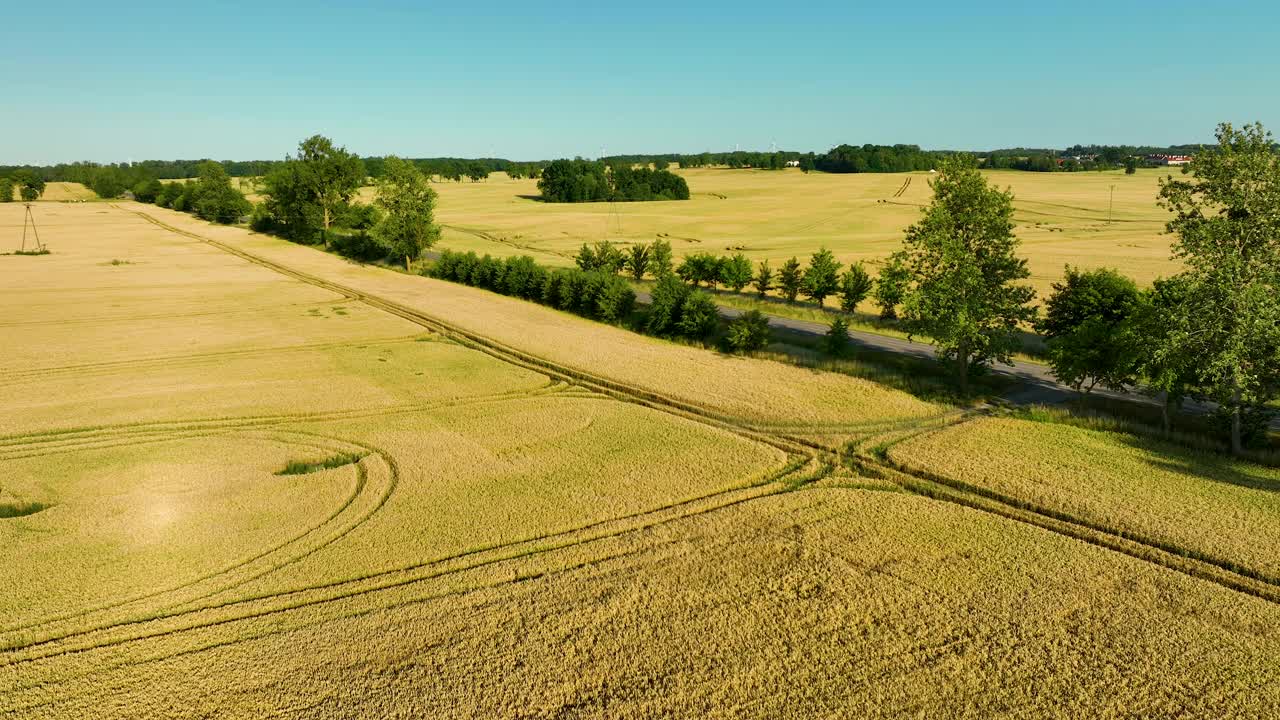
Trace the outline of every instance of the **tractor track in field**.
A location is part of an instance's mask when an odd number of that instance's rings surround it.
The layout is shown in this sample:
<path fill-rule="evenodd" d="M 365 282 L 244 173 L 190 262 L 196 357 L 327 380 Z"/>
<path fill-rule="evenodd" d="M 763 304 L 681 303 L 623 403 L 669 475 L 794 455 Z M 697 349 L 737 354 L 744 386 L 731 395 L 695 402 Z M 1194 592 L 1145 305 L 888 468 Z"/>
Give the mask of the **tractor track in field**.
<path fill-rule="evenodd" d="M 903 196 L 909 188 L 913 180 L 913 176 L 908 175 L 904 180 L 903 184 L 895 191 L 891 197 L 897 198 Z"/>
<path fill-rule="evenodd" d="M 495 357 L 532 369 L 540 368 L 616 398 L 703 422 L 786 451 L 814 457 L 832 454 L 829 448 L 801 437 L 754 431 L 739 420 L 676 399 L 542 359 L 413 309 L 344 287 L 261 258 L 241 250 L 165 224 L 145 213 L 135 211 L 138 215 L 159 226 L 195 239 L 211 243 L 249 261 L 321 287 L 353 295 L 362 302 L 413 321 Z M 1021 510 L 1045 522 L 1032 522 L 1045 529 L 1109 548 L 1138 559 L 1148 561 L 1273 602 L 1280 603 L 1280 584 L 1262 580 L 1200 558 L 1188 557 L 1184 549 L 1149 543 L 1129 537 L 1122 531 L 1057 517 L 1051 512 L 1037 513 L 1032 510 Z M 931 496 L 941 481 L 926 474 L 896 467 L 889 458 L 863 457 L 860 463 L 869 470 L 898 474 L 911 480 L 904 488 Z M 1007 499 L 983 498 L 981 509 L 1009 517 L 1008 508 L 1018 508 Z M 982 498 L 981 488 L 951 488 L 951 495 L 961 491 L 969 497 Z M 987 507 L 992 502 L 999 502 L 1000 508 Z M 1115 538 L 1113 543 L 1097 535 Z"/>
<path fill-rule="evenodd" d="M 679 520 L 704 515 L 761 497 L 787 491 L 786 478 L 802 473 L 814 463 L 813 459 L 793 456 L 783 467 L 745 484 L 618 517 L 595 521 L 565 530 L 467 550 L 422 562 L 299 588 L 264 593 L 193 607 L 180 606 L 144 617 L 75 630 L 0 650 L 0 668 L 53 658 L 262 617 L 363 596 L 488 567 L 504 562 L 547 554 L 657 528 Z M 136 628 L 140 631 L 123 637 L 92 637 L 126 628 Z M 194 618 L 178 627 L 153 627 L 168 621 L 179 621 Z M 196 617 L 203 613 L 229 613 L 218 617 Z M 67 645 L 76 638 L 87 638 L 86 642 Z"/>
<path fill-rule="evenodd" d="M 9 435 L 0 435 L 0 456 L 9 448 L 17 448 L 16 452 L 26 452 L 44 447 L 57 448 L 62 445 L 109 440 L 122 437 L 241 429 L 302 422 L 312 423 L 392 416 L 481 404 L 557 396 L 572 390 L 574 386 L 552 379 L 545 385 L 490 394 L 446 399 L 429 402 L 340 410 L 234 416 L 219 416 L 195 419 L 145 421 L 73 428 L 64 428 Z"/>
<path fill-rule="evenodd" d="M 99 316 L 88 316 L 64 319 L 43 319 L 0 322 L 0 327 L 46 326 L 63 325 L 89 325 L 102 323 L 143 321 L 167 319 L 181 319 L 205 317 L 219 317 L 254 314 L 285 308 L 311 308 L 330 307 L 342 300 L 327 300 L 308 302 L 288 303 L 257 307 L 240 307 L 236 308 L 184 313 L 162 313 L 142 315 L 126 315 L 122 314 Z"/>
<path fill-rule="evenodd" d="M 910 492 L 1020 522 L 1280 604 L 1280 584 L 1245 576 L 1202 559 L 1177 554 L 1177 548 L 1158 546 L 1102 526 L 1094 526 L 973 487 L 895 464 L 887 453 L 891 445 L 922 433 L 934 432 L 984 412 L 970 411 L 902 422 L 829 424 L 820 428 L 751 423 L 685 401 L 541 358 L 405 305 L 339 285 L 226 244 L 168 225 L 145 213 L 128 210 L 161 228 L 211 245 L 246 261 L 402 318 L 474 350 L 591 393 L 687 419 L 784 451 L 789 459 L 784 467 L 753 483 L 614 518 L 590 522 L 576 528 L 463 551 L 419 563 L 313 585 L 192 606 L 181 606 L 143 618 L 75 630 L 0 650 L 0 667 L 12 666 L 206 628 L 230 624 L 354 598 L 610 539 L 801 487 L 827 475 L 833 462 L 845 464 L 863 475 L 887 480 Z M 863 435 L 838 451 L 801 435 L 845 434 Z M 273 423 L 298 422 L 291 417 L 274 416 Z M 384 608 L 377 604 L 354 611 L 361 614 Z M 465 588 L 444 593 L 453 595 L 479 588 Z M 877 439 L 883 439 L 868 452 L 862 449 Z M 221 591 L 199 598 L 205 601 L 225 592 Z M 238 643 L 247 638 L 234 638 L 221 644 Z"/>
<path fill-rule="evenodd" d="M 345 500 L 320 522 L 267 549 L 176 585 L 145 593 L 120 598 L 76 611 L 0 628 L 0 634 L 33 633 L 36 629 L 103 615 L 110 611 L 117 611 L 145 600 L 153 600 L 191 589 L 198 594 L 178 600 L 166 600 L 166 608 L 180 607 L 230 590 L 295 562 L 339 540 L 372 517 L 388 501 L 398 482 L 398 473 L 390 455 L 366 444 L 314 433 L 296 431 L 276 434 L 249 433 L 248 438 L 330 453 L 357 450 L 363 453 L 362 460 L 353 464 L 356 476 L 352 491 Z M 380 474 L 372 478 L 363 460 L 369 457 L 378 457 L 388 469 L 384 482 Z M 327 535 L 320 542 L 297 548 L 307 537 L 317 533 Z M 373 492 L 372 504 L 367 509 L 357 506 L 368 490 Z M 200 439 L 209 435 L 187 435 L 176 439 Z M 353 519 L 343 519 L 351 508 L 356 508 Z M 230 577 L 247 570 L 249 577 Z M 335 525 L 334 532 L 325 532 L 325 527 Z M 302 440 L 288 436 L 302 435 Z M 278 555 L 290 555 L 284 558 L 272 557 Z"/>
<path fill-rule="evenodd" d="M 546 255 L 552 255 L 572 260 L 575 256 L 566 252 L 549 249 L 526 243 L 521 243 L 480 230 L 456 225 L 440 223 L 440 227 L 472 236 L 490 242 Z"/>
<path fill-rule="evenodd" d="M 907 440 L 939 432 L 961 423 L 990 414 L 991 410 L 981 409 L 956 420 L 890 438 L 866 450 L 859 443 L 850 447 L 855 466 L 918 494 L 1000 516 L 1116 552 L 1273 603 L 1280 604 L 1280 578 L 1191 549 L 1133 532 L 1123 530 L 935 473 L 895 460 L 890 453 L 892 446 Z"/>
<path fill-rule="evenodd" d="M 405 344 L 420 341 L 424 335 L 415 336 L 330 342 L 238 350 L 214 351 L 203 353 L 137 358 L 122 360 L 7 371 L 0 380 L 0 387 L 9 385 L 22 384 L 34 379 L 41 380 L 62 375 L 81 376 L 87 374 L 108 374 L 121 371 L 129 371 L 154 367 L 168 367 L 204 364 L 215 361 L 282 353 L 309 352 L 319 350 Z"/>
<path fill-rule="evenodd" d="M 545 374 L 569 383 L 581 385 L 618 399 L 690 419 L 694 419 L 789 452 L 805 452 L 786 440 L 746 429 L 732 416 L 712 412 L 697 405 L 538 357 L 407 306 L 372 295 L 299 271 L 232 246 L 167 224 L 142 211 L 125 211 L 131 212 L 162 228 L 189 238 L 208 243 L 253 264 L 267 268 L 292 278 L 350 297 L 353 302 L 358 301 L 436 332 L 466 346 L 517 366 Z"/>

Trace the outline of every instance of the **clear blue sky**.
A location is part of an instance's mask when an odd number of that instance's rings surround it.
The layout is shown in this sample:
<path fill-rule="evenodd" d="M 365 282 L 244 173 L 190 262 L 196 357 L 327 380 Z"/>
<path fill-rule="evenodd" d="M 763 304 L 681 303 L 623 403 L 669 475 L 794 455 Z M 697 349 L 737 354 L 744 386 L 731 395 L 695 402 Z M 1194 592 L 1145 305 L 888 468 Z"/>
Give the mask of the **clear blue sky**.
<path fill-rule="evenodd" d="M 1060 147 L 1076 143 L 1167 143 L 1209 141 L 1217 121 L 1261 121 L 1280 132 L 1280 3 L 1272 1 L 1062 2 L 697 2 L 358 2 L 179 2 L 11 3 L 0 18 L 0 164 L 167 158 L 270 159 L 284 156 L 301 138 L 319 131 L 362 155 L 550 157 L 645 152 L 781 148 L 820 151 L 839 143 L 916 143 L 927 148 Z"/>

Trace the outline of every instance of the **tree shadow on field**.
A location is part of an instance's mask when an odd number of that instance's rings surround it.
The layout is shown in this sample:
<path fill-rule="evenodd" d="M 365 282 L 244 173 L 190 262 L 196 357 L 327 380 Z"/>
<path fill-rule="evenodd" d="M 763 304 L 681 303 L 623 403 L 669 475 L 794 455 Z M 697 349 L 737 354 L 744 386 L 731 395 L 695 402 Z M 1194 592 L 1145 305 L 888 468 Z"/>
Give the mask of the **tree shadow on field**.
<path fill-rule="evenodd" d="M 546 202 L 545 198 L 541 195 L 522 194 L 518 194 L 514 197 L 521 199 L 537 202 L 544 203 Z"/>
<path fill-rule="evenodd" d="M 1224 453 L 1180 447 L 1157 438 L 1125 434 L 1123 438 L 1125 443 L 1144 452 L 1143 460 L 1153 468 L 1201 480 L 1223 483 L 1243 488 L 1280 493 L 1280 473 L 1273 470 L 1269 474 L 1266 466 L 1243 459 L 1233 458 Z"/>

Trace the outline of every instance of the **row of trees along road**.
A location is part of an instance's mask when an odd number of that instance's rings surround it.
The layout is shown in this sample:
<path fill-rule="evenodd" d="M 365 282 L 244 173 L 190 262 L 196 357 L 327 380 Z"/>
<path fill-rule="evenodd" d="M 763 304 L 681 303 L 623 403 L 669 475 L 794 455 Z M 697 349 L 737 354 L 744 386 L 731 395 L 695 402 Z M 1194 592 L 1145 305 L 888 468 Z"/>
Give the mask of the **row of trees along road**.
<path fill-rule="evenodd" d="M 1189 395 L 1216 401 L 1233 453 L 1240 454 L 1250 441 L 1265 438 L 1273 401 L 1280 392 L 1280 166 L 1270 134 L 1258 123 L 1237 129 L 1226 123 L 1218 127 L 1216 146 L 1202 150 L 1183 172 L 1191 177 L 1161 182 L 1160 204 L 1175 214 L 1167 229 L 1177 237 L 1173 253 L 1186 269 L 1144 291 L 1114 270 L 1068 271 L 1046 303 L 1046 316 L 1035 325 L 1047 338 L 1050 362 L 1057 377 L 1084 393 L 1098 384 L 1122 391 L 1141 383 L 1166 395 L 1165 418 Z M 996 360 L 1008 362 L 1017 345 L 1017 329 L 1034 321 L 1033 290 L 1017 282 L 1028 277 L 1025 261 L 1016 256 L 1011 194 L 986 184 L 971 157 L 957 156 L 945 161 L 933 186 L 935 196 L 919 221 L 908 229 L 903 250 L 893 256 L 880 281 L 891 286 L 886 294 L 901 304 L 905 328 L 933 339 L 942 357 L 954 362 L 962 391 L 975 369 Z"/>

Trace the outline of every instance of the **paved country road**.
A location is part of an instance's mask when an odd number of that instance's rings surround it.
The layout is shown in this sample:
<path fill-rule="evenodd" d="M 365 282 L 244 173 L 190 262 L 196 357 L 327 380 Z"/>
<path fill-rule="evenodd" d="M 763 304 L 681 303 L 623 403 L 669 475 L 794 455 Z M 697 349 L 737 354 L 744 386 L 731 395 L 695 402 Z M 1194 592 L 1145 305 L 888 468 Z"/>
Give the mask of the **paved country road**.
<path fill-rule="evenodd" d="M 1012 378 L 1017 384 L 1002 396 L 1004 400 L 1018 405 L 1059 404 L 1072 399 L 1076 394 L 1072 388 L 1057 381 L 1046 364 L 1015 360 L 1011 366 L 997 363 L 991 366 L 991 372 Z M 901 338 L 852 329 L 849 332 L 852 345 L 868 350 L 927 359 L 936 358 L 935 347 L 930 343 L 911 341 Z M 791 318 L 765 313 L 771 327 L 817 339 L 825 335 L 829 328 L 828 324 Z M 1094 388 L 1092 395 L 1153 406 L 1158 403 L 1153 397 L 1139 393 L 1119 393 L 1102 388 Z M 1201 403 L 1187 399 L 1183 407 L 1184 411 L 1195 413 L 1208 413 L 1216 406 L 1211 402 Z M 717 304 L 720 314 L 729 320 L 739 316 L 745 311 Z M 651 303 L 651 294 L 645 291 L 636 291 L 636 303 L 647 305 Z M 1280 431 L 1280 415 L 1270 423 L 1273 430 Z M 423 255 L 431 259 L 438 259 L 439 251 L 429 251 Z"/>
<path fill-rule="evenodd" d="M 1063 403 L 1077 395 L 1072 388 L 1057 381 L 1047 365 L 1015 360 L 1012 366 L 996 363 L 991 368 L 992 372 L 1012 378 L 1017 384 L 1002 396 L 1011 403 L 1022 405 Z M 851 329 L 849 333 L 852 344 L 868 350 L 931 359 L 937 357 L 933 344 Z M 771 327 L 815 338 L 824 337 L 829 328 L 828 324 L 784 317 L 766 313 Z M 1096 387 L 1093 395 L 1149 405 L 1157 405 L 1155 398 L 1139 393 L 1119 393 Z M 1215 407 L 1212 403 L 1199 403 L 1189 400 L 1184 403 L 1184 410 L 1196 413 L 1207 413 Z M 718 304 L 721 315 L 729 319 L 739 317 L 744 311 Z M 637 303 L 648 304 L 652 301 L 648 292 L 637 292 Z M 1280 431 L 1280 416 L 1271 422 L 1272 429 Z"/>

